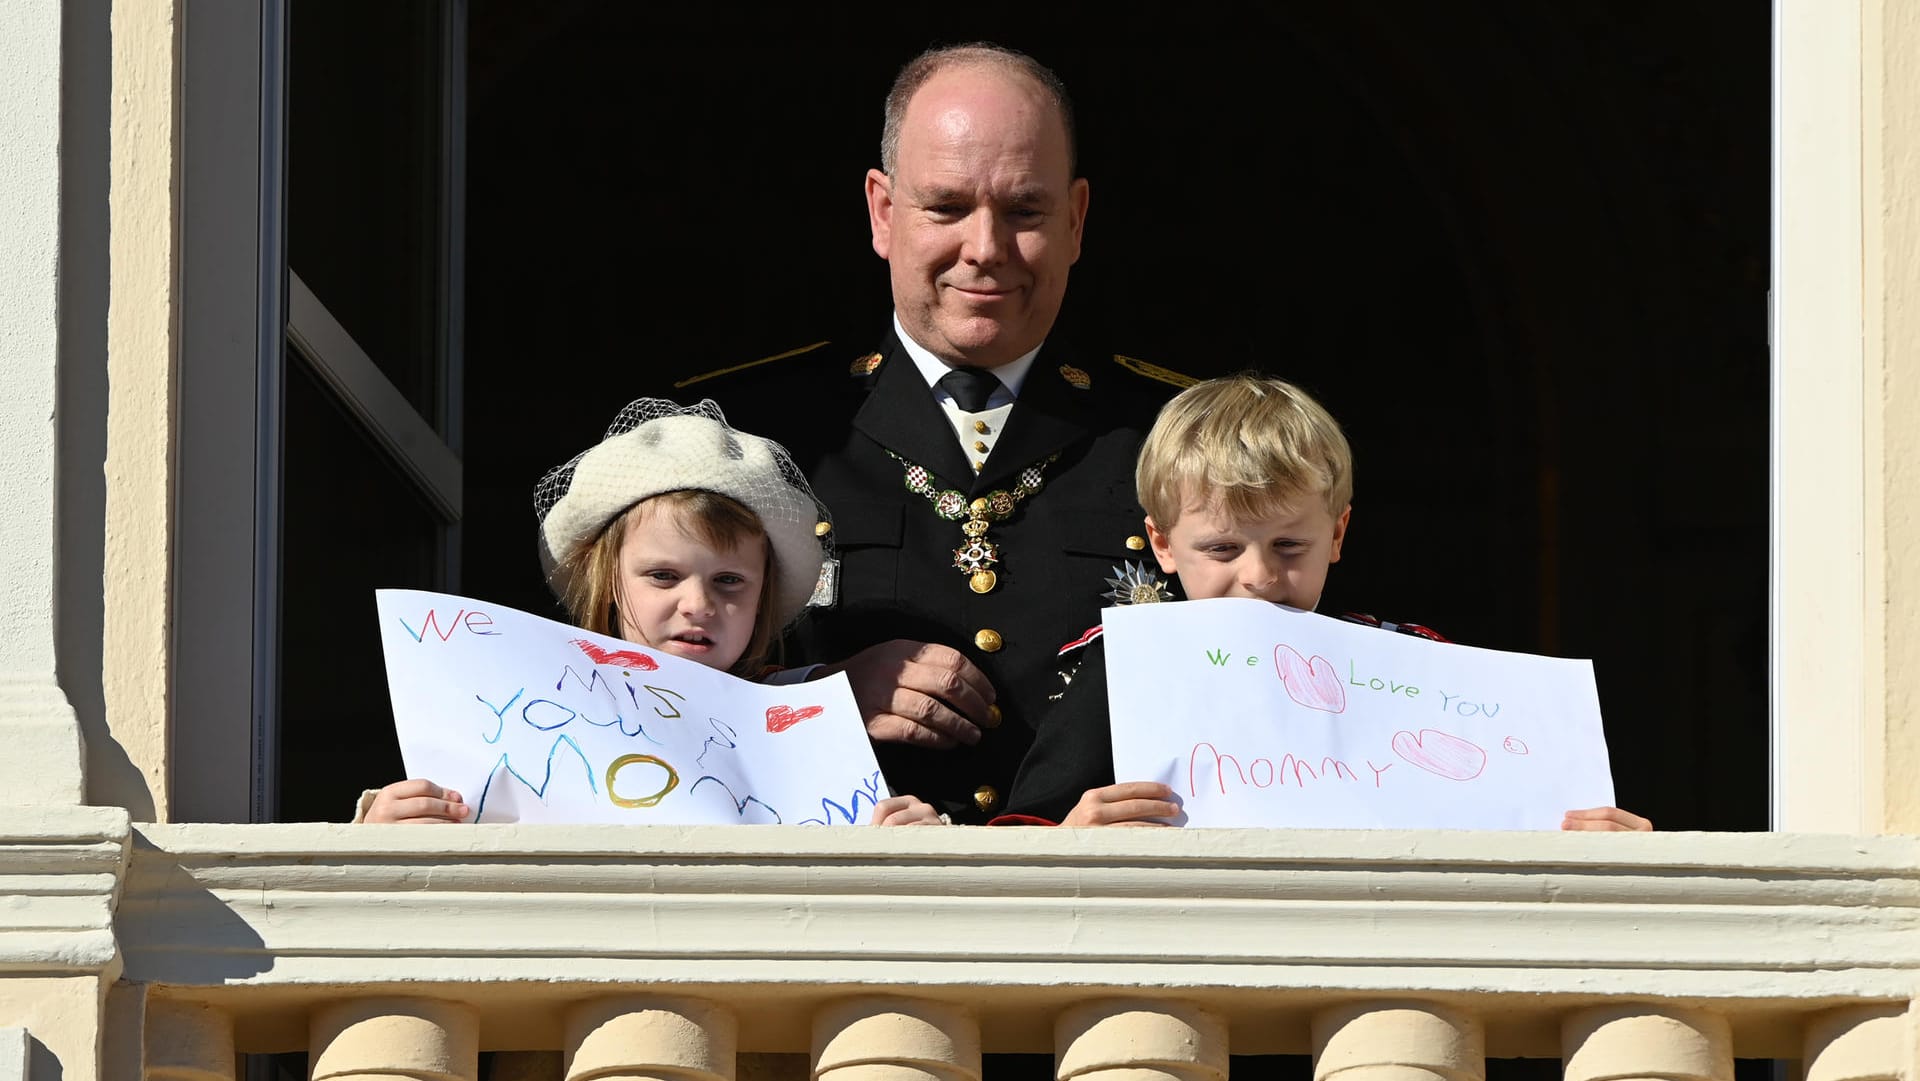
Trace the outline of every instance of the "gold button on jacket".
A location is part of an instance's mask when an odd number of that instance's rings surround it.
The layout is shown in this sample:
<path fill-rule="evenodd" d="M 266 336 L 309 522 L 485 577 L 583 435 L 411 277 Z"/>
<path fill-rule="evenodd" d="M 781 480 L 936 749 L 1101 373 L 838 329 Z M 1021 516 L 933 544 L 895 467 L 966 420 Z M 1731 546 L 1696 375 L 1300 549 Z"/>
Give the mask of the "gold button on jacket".
<path fill-rule="evenodd" d="M 1000 806 L 1001 796 L 997 789 L 990 785 L 983 785 L 976 789 L 973 795 L 975 807 L 982 813 L 991 813 Z"/>
<path fill-rule="evenodd" d="M 974 637 L 974 644 L 981 650 L 989 653 L 998 652 L 1004 644 L 1002 636 L 995 630 L 988 628 L 977 631 Z"/>

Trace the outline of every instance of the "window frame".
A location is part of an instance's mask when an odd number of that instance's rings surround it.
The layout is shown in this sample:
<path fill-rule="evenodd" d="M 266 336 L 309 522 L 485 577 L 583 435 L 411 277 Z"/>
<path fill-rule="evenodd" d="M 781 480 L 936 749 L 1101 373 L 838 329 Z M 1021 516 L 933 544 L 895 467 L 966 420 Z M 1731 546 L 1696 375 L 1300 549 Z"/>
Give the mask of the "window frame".
<path fill-rule="evenodd" d="M 177 401 L 169 774 L 171 818 L 180 821 L 270 821 L 277 801 L 283 382 L 292 347 L 375 444 L 386 452 L 444 523 L 438 556 L 442 579 L 457 589 L 463 478 L 460 457 L 463 352 L 466 0 L 446 0 L 442 18 L 441 174 L 435 416 L 417 412 L 288 265 L 287 252 L 288 43 L 290 0 L 233 6 L 202 1 L 182 9 L 180 355 Z M 242 770 L 250 781 L 243 791 L 230 782 Z"/>
<path fill-rule="evenodd" d="M 1882 674 L 1879 558 L 1884 544 L 1879 492 L 1877 367 L 1864 342 L 1869 311 L 1861 267 L 1869 238 L 1863 219 L 1863 6 L 1859 0 L 1773 0 L 1770 483 L 1769 658 L 1770 805 L 1773 829 L 1872 832 L 1879 826 Z M 178 389 L 170 775 L 174 818 L 192 821 L 257 820 L 271 803 L 273 640 L 277 623 L 277 409 L 286 355 L 285 210 L 285 93 L 287 0 L 226 6 L 203 1 L 183 4 L 182 55 L 180 378 Z M 443 384 L 460 400 L 463 184 L 455 183 L 446 202 Z M 452 0 L 448 32 L 447 116 L 464 109 L 465 0 Z M 448 124 L 447 162 L 453 177 L 464 177 L 463 124 Z M 443 411 L 442 442 L 457 460 L 461 443 L 459 408 Z M 244 768 L 253 783 L 237 798 L 229 779 Z M 457 541 L 449 539 L 447 558 L 457 581 Z M 1836 698 L 1827 687 L 1859 688 Z"/>
<path fill-rule="evenodd" d="M 1874 518 L 1877 464 L 1871 453 L 1872 397 L 1865 329 L 1862 110 L 1863 9 L 1860 0 L 1774 0 L 1771 276 L 1769 318 L 1771 393 L 1769 632 L 1770 824 L 1777 831 L 1870 833 L 1879 831 L 1878 771 L 1867 768 L 1883 744 L 1877 730 L 1879 668 L 1869 650 L 1879 613 L 1871 600 L 1882 530 Z"/>

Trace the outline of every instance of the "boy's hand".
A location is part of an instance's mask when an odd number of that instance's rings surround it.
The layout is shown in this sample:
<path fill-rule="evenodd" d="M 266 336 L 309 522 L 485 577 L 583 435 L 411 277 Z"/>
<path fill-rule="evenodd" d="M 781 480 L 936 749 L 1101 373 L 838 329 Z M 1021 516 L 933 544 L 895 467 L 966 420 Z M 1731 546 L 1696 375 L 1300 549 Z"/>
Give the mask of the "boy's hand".
<path fill-rule="evenodd" d="M 876 804 L 871 820 L 871 825 L 884 826 L 943 825 L 947 823 L 935 808 L 914 796 L 891 796 Z"/>
<path fill-rule="evenodd" d="M 1608 806 L 1566 811 L 1561 827 L 1562 831 L 1619 831 L 1650 832 L 1654 830 L 1650 820 L 1619 808 Z"/>
<path fill-rule="evenodd" d="M 871 740 L 879 742 L 900 742 L 942 748 L 979 742 L 982 726 L 991 727 L 990 709 L 996 693 L 982 672 L 957 651 L 942 645 L 895 639 L 863 650 L 845 662 L 818 667 L 816 677 L 845 671 Z"/>
<path fill-rule="evenodd" d="M 407 824 L 460 823 L 468 820 L 474 812 L 457 791 L 443 788 L 426 779 L 411 779 L 390 784 L 381 789 L 367 809 L 364 821 L 370 823 L 402 823 Z"/>
<path fill-rule="evenodd" d="M 1168 826 L 1166 822 L 1153 820 L 1175 818 L 1181 810 L 1173 800 L 1174 793 L 1168 786 L 1155 782 L 1124 782 L 1086 791 L 1060 825 L 1074 827 L 1101 826 Z"/>

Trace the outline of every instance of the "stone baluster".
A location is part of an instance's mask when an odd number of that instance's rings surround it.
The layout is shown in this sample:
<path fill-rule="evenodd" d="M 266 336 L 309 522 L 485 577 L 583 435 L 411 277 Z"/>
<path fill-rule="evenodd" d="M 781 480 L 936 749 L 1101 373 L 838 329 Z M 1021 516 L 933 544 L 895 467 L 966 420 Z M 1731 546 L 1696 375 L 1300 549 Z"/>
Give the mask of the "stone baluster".
<path fill-rule="evenodd" d="M 591 1001 L 574 1007 L 567 1013 L 565 1080 L 573 1081 L 734 1081 L 738 1030 L 733 1015 L 724 1009 L 699 1000 L 658 997 L 626 997 Z"/>
<path fill-rule="evenodd" d="M 1062 1014 L 1055 1023 L 1056 1077 L 1063 1081 L 1224 1081 L 1228 1072 L 1228 1038 L 1224 1022 L 1203 1010 L 1185 1003 L 1106 1000 L 1078 1005 Z"/>
<path fill-rule="evenodd" d="M 1843 1008 L 1812 1017 L 1806 1029 L 1803 1053 L 1804 1081 L 1916 1081 L 1920 1076 L 1920 1044 L 1912 1035 L 1912 1022 L 1906 1004 Z"/>
<path fill-rule="evenodd" d="M 903 998 L 863 998 L 832 1004 L 815 1015 L 812 1037 L 813 1075 L 816 1081 L 981 1081 L 981 1056 L 978 1024 L 973 1015 L 961 1007 Z"/>
<path fill-rule="evenodd" d="M 1562 1045 L 1565 1081 L 1733 1081 L 1733 1063 L 1730 1029 L 1724 1017 L 1703 1011 L 1646 1004 L 1626 1004 L 1577 1011 L 1562 1020 Z"/>
<path fill-rule="evenodd" d="M 1462 1081 L 1485 1081 L 1484 1031 L 1478 1019 L 1428 1002 L 1382 1002 L 1353 1004 L 1324 1010 L 1313 1017 L 1314 1081 Z"/>
<path fill-rule="evenodd" d="M 147 1081 L 236 1081 L 236 1056 L 232 1018 L 224 1011 L 197 1003 L 152 999 L 146 1002 L 144 1028 L 144 1076 Z"/>
<path fill-rule="evenodd" d="M 478 1081 L 478 1021 L 475 1011 L 465 1004 L 435 1000 L 402 998 L 370 998 L 340 1003 L 318 1010 L 310 1024 L 311 1081 Z"/>

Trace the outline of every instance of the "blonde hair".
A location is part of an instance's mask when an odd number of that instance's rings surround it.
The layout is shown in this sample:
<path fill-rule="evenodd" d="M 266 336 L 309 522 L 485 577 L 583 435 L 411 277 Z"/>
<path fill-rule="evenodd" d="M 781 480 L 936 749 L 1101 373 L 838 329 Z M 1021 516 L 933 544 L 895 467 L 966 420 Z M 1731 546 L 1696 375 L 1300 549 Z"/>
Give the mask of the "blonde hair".
<path fill-rule="evenodd" d="M 1348 443 L 1335 419 L 1308 394 L 1285 381 L 1248 372 L 1202 382 L 1182 392 L 1162 408 L 1142 448 L 1136 471 L 1137 497 L 1159 530 L 1171 529 L 1187 505 L 1220 508 L 1236 519 L 1258 519 L 1313 497 L 1324 498 L 1329 514 L 1337 518 L 1351 501 L 1352 461 Z"/>
<path fill-rule="evenodd" d="M 732 551 L 748 539 L 768 537 L 763 522 L 753 510 L 726 495 L 702 490 L 674 490 L 639 501 L 611 519 L 594 539 L 575 548 L 562 562 L 567 583 L 562 600 L 573 623 L 586 630 L 618 637 L 623 635 L 619 605 L 621 585 L 619 554 L 627 531 L 647 513 L 669 510 L 677 511 L 675 524 L 683 534 L 718 551 Z M 729 669 L 730 674 L 756 679 L 765 667 L 774 642 L 773 614 L 778 574 L 770 542 L 766 545 L 764 573 L 750 639 L 740 658 Z"/>

